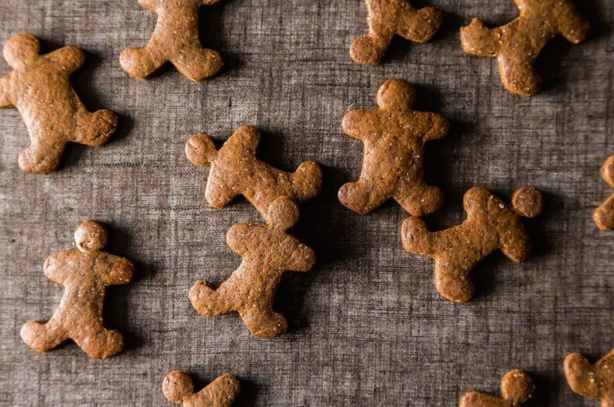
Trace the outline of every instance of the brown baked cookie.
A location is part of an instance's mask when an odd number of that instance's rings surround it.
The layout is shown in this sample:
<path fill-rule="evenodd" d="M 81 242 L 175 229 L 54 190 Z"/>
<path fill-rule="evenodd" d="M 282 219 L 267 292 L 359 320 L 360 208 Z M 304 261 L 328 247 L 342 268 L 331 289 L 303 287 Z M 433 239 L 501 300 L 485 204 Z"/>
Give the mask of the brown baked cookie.
<path fill-rule="evenodd" d="M 501 389 L 502 397 L 497 397 L 486 394 L 475 392 L 465 394 L 460 401 L 459 407 L 519 407 L 530 399 L 533 395 L 535 387 L 531 378 L 527 373 L 521 370 L 511 370 L 503 378 L 501 382 Z"/>
<path fill-rule="evenodd" d="M 605 202 L 594 211 L 593 216 L 594 221 L 600 230 L 610 230 L 614 229 L 614 194 L 612 194 Z M 604 163 L 601 169 L 601 174 L 604 181 L 614 189 L 614 156 L 610 156 Z"/>
<path fill-rule="evenodd" d="M 541 193 L 533 188 L 521 188 L 514 193 L 511 207 L 482 187 L 474 187 L 464 195 L 464 209 L 468 217 L 461 225 L 437 232 L 429 232 L 421 219 L 412 217 L 408 218 L 402 226 L 402 239 L 405 249 L 411 253 L 435 258 L 435 282 L 437 291 L 449 300 L 461 303 L 468 301 L 472 298 L 474 287 L 468 276 L 471 270 L 478 262 L 499 248 L 510 260 L 518 262 L 525 260 L 530 253 L 531 243 L 521 221 L 521 217 L 534 217 L 540 213 L 543 206 Z"/>
<path fill-rule="evenodd" d="M 260 136 L 257 129 L 253 127 L 245 126 L 237 129 L 218 151 L 211 138 L 204 134 L 193 136 L 187 142 L 185 148 L 187 159 L 196 166 L 211 166 L 209 173 L 205 194 L 206 201 L 213 207 L 222 208 L 239 195 L 243 195 L 262 215 L 266 221 L 270 204 L 279 197 L 286 196 L 297 202 L 306 201 L 316 196 L 320 191 L 322 180 L 322 170 L 317 163 L 310 161 L 302 163 L 294 173 L 288 173 L 274 168 L 256 158 L 256 151 Z"/>
<path fill-rule="evenodd" d="M 315 254 L 311 249 L 286 232 L 298 221 L 299 211 L 295 203 L 287 197 L 281 197 L 270 205 L 266 226 L 241 223 L 233 226 L 227 233 L 227 244 L 232 250 L 243 258 L 240 267 L 224 282 L 216 289 L 205 281 L 198 281 L 192 287 L 189 293 L 189 299 L 196 310 L 204 316 L 211 317 L 237 311 L 252 334 L 257 337 L 268 338 L 279 336 L 286 331 L 287 323 L 284 317 L 273 310 L 273 303 L 277 287 L 285 271 L 309 271 L 315 263 Z"/>
<path fill-rule="evenodd" d="M 181 404 L 186 407 L 230 407 L 236 398 L 240 390 L 240 386 L 239 382 L 234 376 L 227 374 L 222 375 L 198 392 L 194 394 L 194 387 L 192 379 L 187 373 L 180 371 L 171 371 L 165 378 L 163 384 L 163 392 L 166 398 L 170 401 L 177 404 Z"/>
<path fill-rule="evenodd" d="M 217 51 L 202 48 L 199 37 L 198 14 L 199 7 L 212 5 L 220 2 L 222 0 L 138 0 L 140 5 L 147 9 L 157 13 L 158 17 L 156 28 L 149 42 L 145 48 L 128 48 L 121 53 L 120 62 L 123 69 L 133 78 L 144 80 L 167 62 L 171 63 L 185 76 L 193 81 L 199 82 L 216 74 L 222 68 L 222 59 Z"/>
<path fill-rule="evenodd" d="M 564 369 L 566 378 L 569 386 L 577 394 L 601 400 L 601 407 L 614 407 L 614 349 L 592 366 L 585 357 L 579 354 L 571 354 L 566 357 L 564 363 Z"/>
<path fill-rule="evenodd" d="M 107 241 L 107 231 L 101 223 L 93 220 L 87 220 L 80 224 L 75 233 L 76 249 L 53 254 L 46 259 L 44 266 L 44 273 L 51 280 L 65 287 L 64 295 L 54 314 L 48 322 L 29 321 L 21 328 L 21 337 L 27 345 L 39 352 L 45 352 L 56 347 L 68 339 L 72 339 L 90 357 L 96 359 L 105 359 L 114 355 L 122 350 L 124 344 L 123 335 L 119 331 L 105 329 L 103 325 L 103 305 L 106 287 L 112 285 L 127 284 L 133 278 L 134 266 L 126 259 L 101 251 Z"/>
<path fill-rule="evenodd" d="M 577 44 L 585 40 L 589 31 L 589 24 L 579 13 L 571 0 L 514 0 L 520 12 L 520 16 L 506 25 L 492 29 L 488 29 L 483 22 L 474 18 L 469 26 L 461 28 L 461 44 L 464 52 L 481 57 L 497 58 L 501 79 L 505 88 L 511 92 L 524 97 L 535 95 L 539 90 L 541 85 L 541 79 L 535 69 L 533 64 L 541 51 L 552 38 L 559 34 L 573 44 Z"/>
<path fill-rule="evenodd" d="M 117 127 L 117 116 L 109 110 L 102 110 L 92 113 L 87 110 L 72 87 L 69 79 L 70 75 L 83 65 L 85 58 L 81 50 L 73 47 L 65 47 L 45 55 L 40 55 L 40 41 L 30 34 L 19 34 L 9 38 L 4 47 L 4 58 L 13 71 L 0 78 L 0 108 L 17 107 L 23 118 L 30 136 L 31 145 L 19 155 L 19 165 L 24 171 L 32 173 L 48 173 L 56 170 L 60 163 L 66 144 L 71 142 L 92 146 L 99 146 L 106 143 Z"/>
<path fill-rule="evenodd" d="M 350 55 L 355 62 L 369 66 L 377 65 L 386 53 L 393 37 L 397 35 L 415 43 L 424 44 L 432 38 L 441 26 L 442 18 L 441 13 L 433 7 L 427 7 L 420 9 L 414 8 L 409 0 L 364 0 L 368 9 L 367 21 L 369 28 L 369 34 L 354 41 L 351 46 Z"/>
<path fill-rule="evenodd" d="M 360 214 L 367 214 L 392 197 L 408 212 L 414 216 L 422 216 L 436 211 L 443 204 L 443 196 L 439 188 L 427 186 L 423 176 L 424 143 L 428 141 L 442 138 L 448 133 L 448 121 L 438 114 L 412 111 L 411 107 L 415 98 L 415 91 L 411 84 L 402 80 L 393 79 L 385 82 L 379 89 L 377 96 L 378 108 L 371 110 L 350 110 L 343 119 L 343 130 L 349 136 L 364 142 L 364 154 L 361 174 L 358 181 L 345 184 L 341 187 L 338 196 L 343 205 Z"/>

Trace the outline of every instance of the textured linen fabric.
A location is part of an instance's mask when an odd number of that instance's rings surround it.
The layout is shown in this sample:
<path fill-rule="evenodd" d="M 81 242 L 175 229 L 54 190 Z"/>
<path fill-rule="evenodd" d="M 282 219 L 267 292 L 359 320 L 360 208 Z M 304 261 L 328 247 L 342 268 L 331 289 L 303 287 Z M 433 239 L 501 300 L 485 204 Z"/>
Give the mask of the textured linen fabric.
<path fill-rule="evenodd" d="M 0 111 L 0 406 L 165 406 L 161 381 L 173 369 L 192 371 L 203 385 L 226 371 L 240 377 L 243 389 L 236 405 L 277 407 L 456 406 L 462 393 L 472 390 L 498 393 L 501 376 L 514 367 L 528 370 L 538 387 L 530 406 L 595 406 L 599 403 L 573 394 L 564 383 L 562 359 L 573 350 L 598 358 L 614 346 L 613 314 L 614 302 L 613 233 L 598 232 L 589 215 L 612 191 L 598 176 L 603 159 L 614 153 L 614 4 L 611 0 L 575 1 L 594 27 L 589 41 L 576 47 L 557 37 L 544 51 L 537 63 L 545 81 L 542 93 L 524 100 L 502 89 L 495 61 L 465 55 L 460 48 L 458 29 L 476 15 L 492 25 L 505 23 L 518 14 L 512 0 L 416 0 L 416 6 L 433 5 L 445 12 L 442 29 L 429 44 L 418 46 L 395 39 L 382 67 L 368 68 L 353 63 L 348 54 L 351 41 L 366 32 L 366 9 L 361 1 L 311 0 L 229 0 L 201 11 L 203 44 L 222 53 L 226 65 L 218 77 L 195 85 L 169 67 L 146 83 L 131 79 L 119 67 L 119 54 L 125 47 L 145 45 L 154 29 L 156 15 L 140 7 L 136 0 L 0 0 L 0 44 L 17 32 L 31 32 L 44 40 L 44 52 L 69 43 L 87 52 L 87 65 L 73 79 L 88 108 L 111 108 L 121 115 L 120 131 L 104 148 L 70 147 L 63 170 L 46 176 L 26 175 L 17 165 L 18 154 L 28 143 L 27 131 L 16 109 Z M 379 85 L 392 77 L 407 79 L 418 87 L 416 109 L 437 112 L 452 120 L 450 135 L 427 146 L 427 180 L 445 190 L 446 207 L 426 219 L 430 228 L 447 227 L 462 221 L 461 195 L 473 185 L 482 185 L 507 198 L 515 188 L 533 184 L 545 193 L 546 213 L 529 223 L 537 253 L 523 264 L 514 264 L 498 253 L 486 259 L 473 273 L 478 295 L 468 304 L 456 305 L 439 297 L 432 283 L 433 261 L 404 252 L 398 233 L 406 214 L 392 202 L 365 217 L 343 208 L 335 197 L 340 186 L 359 175 L 363 144 L 342 134 L 340 121 L 349 107 L 372 108 Z M 221 210 L 211 209 L 203 199 L 206 169 L 194 167 L 184 158 L 184 142 L 194 133 L 207 132 L 219 142 L 244 123 L 257 126 L 263 133 L 259 157 L 287 171 L 312 159 L 324 165 L 324 187 L 321 196 L 304 205 L 296 234 L 318 252 L 318 264 L 310 273 L 287 273 L 279 290 L 277 306 L 289 319 L 291 332 L 271 341 L 252 338 L 236 314 L 205 320 L 188 303 L 188 289 L 198 278 L 221 283 L 241 262 L 225 243 L 225 232 L 236 222 L 261 220 L 255 210 L 243 201 Z M 42 272 L 43 260 L 54 251 L 70 249 L 76 224 L 90 216 L 107 223 L 111 230 L 109 250 L 137 263 L 137 279 L 128 286 L 109 288 L 105 314 L 106 326 L 120 328 L 127 336 L 127 350 L 106 362 L 92 361 L 73 343 L 40 355 L 22 343 L 18 331 L 27 320 L 50 318 L 61 297 L 63 288 L 47 279 Z M 9 71 L 2 61 L 0 75 Z"/>

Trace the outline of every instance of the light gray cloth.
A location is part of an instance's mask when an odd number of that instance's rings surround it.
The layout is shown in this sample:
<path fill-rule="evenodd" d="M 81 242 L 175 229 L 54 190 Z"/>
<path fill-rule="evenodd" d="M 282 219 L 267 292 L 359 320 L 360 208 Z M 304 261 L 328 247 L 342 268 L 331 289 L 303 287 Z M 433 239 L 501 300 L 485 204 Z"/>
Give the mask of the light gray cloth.
<path fill-rule="evenodd" d="M 599 232 L 590 219 L 591 211 L 613 191 L 598 176 L 603 159 L 614 153 L 614 4 L 611 0 L 576 1 L 594 27 L 589 41 L 576 47 L 557 37 L 542 54 L 537 65 L 545 80 L 543 93 L 526 100 L 502 90 L 495 61 L 466 55 L 459 49 L 458 28 L 476 15 L 492 25 L 508 22 L 517 12 L 512 0 L 416 0 L 417 5 L 433 4 L 444 11 L 443 28 L 430 44 L 419 46 L 395 39 L 382 67 L 366 68 L 351 62 L 348 53 L 351 40 L 366 33 L 366 7 L 360 1 L 314 0 L 230 0 L 202 11 L 203 43 L 224 55 L 224 73 L 201 84 L 192 83 L 169 67 L 147 83 L 131 79 L 119 67 L 119 54 L 124 47 L 145 45 L 154 28 L 155 15 L 139 6 L 136 0 L 0 0 L 0 44 L 17 32 L 31 32 L 44 40 L 45 52 L 65 44 L 86 50 L 88 65 L 74 76 L 76 88 L 89 109 L 110 108 L 121 114 L 121 128 L 113 141 L 103 148 L 71 147 L 63 170 L 46 176 L 25 175 L 17 166 L 17 156 L 28 142 L 26 129 L 16 109 L 0 111 L 0 405 L 33 406 L 166 406 L 160 387 L 165 374 L 174 369 L 191 371 L 201 386 L 226 371 L 238 375 L 244 388 L 236 406 L 409 407 L 456 406 L 461 395 L 474 389 L 499 394 L 500 377 L 511 368 L 525 368 L 537 381 L 533 406 L 598 406 L 567 389 L 561 365 L 566 353 L 580 351 L 594 358 L 606 353 L 614 343 L 612 320 L 614 279 L 612 257 L 614 234 Z M 536 254 L 523 264 L 514 264 L 499 253 L 482 262 L 472 275 L 478 289 L 475 300 L 461 307 L 441 298 L 433 288 L 433 261 L 405 253 L 398 233 L 406 214 L 394 203 L 363 217 L 341 206 L 336 197 L 339 186 L 359 176 L 363 145 L 341 133 L 341 119 L 349 107 L 372 108 L 379 85 L 391 77 L 407 79 L 417 85 L 417 109 L 440 113 L 453 122 L 447 139 L 428 143 L 427 181 L 443 188 L 447 198 L 445 209 L 427 218 L 430 228 L 448 227 L 462 221 L 462 194 L 473 185 L 482 185 L 507 198 L 518 187 L 534 185 L 546 194 L 546 214 L 527 223 L 536 242 Z M 187 290 L 198 278 L 220 283 L 241 263 L 225 244 L 225 233 L 233 223 L 260 220 L 256 211 L 243 201 L 222 210 L 211 209 L 203 200 L 206 170 L 192 166 L 184 157 L 184 143 L 193 133 L 206 132 L 220 142 L 242 124 L 256 125 L 263 133 L 259 157 L 284 170 L 294 170 L 303 160 L 316 160 L 326 168 L 322 195 L 304 206 L 296 234 L 318 252 L 319 262 L 312 272 L 285 275 L 276 305 L 289 319 L 292 332 L 273 340 L 253 339 L 236 314 L 210 319 L 201 318 L 188 303 Z M 72 343 L 48 354 L 38 354 L 20 341 L 19 330 L 28 319 L 49 319 L 59 302 L 63 289 L 43 276 L 42 265 L 48 254 L 70 248 L 75 225 L 91 216 L 111 226 L 110 252 L 131 258 L 138 266 L 138 278 L 130 285 L 109 289 L 105 314 L 107 326 L 121 329 L 128 337 L 127 351 L 105 362 L 92 361 Z M 9 72 L 2 60 L 0 74 Z"/>

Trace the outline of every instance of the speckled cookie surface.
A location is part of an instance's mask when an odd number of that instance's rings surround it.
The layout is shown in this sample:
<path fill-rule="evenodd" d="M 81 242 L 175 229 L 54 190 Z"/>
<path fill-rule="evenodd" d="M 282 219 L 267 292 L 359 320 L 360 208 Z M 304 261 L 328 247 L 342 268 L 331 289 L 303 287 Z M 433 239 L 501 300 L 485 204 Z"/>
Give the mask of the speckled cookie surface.
<path fill-rule="evenodd" d="M 70 338 L 90 357 L 96 359 L 105 359 L 114 355 L 121 351 L 124 345 L 123 335 L 119 331 L 105 329 L 103 325 L 103 306 L 106 288 L 111 285 L 128 284 L 134 275 L 134 266 L 126 259 L 101 251 L 107 241 L 107 232 L 103 225 L 96 221 L 88 220 L 79 225 L 75 233 L 76 249 L 55 253 L 47 258 L 44 265 L 45 275 L 53 281 L 66 287 L 60 303 L 50 320 L 44 323 L 36 321 L 29 321 L 21 328 L 21 337 L 28 346 L 40 352 L 45 352 L 56 347 Z"/>
<path fill-rule="evenodd" d="M 517 262 L 525 260 L 531 251 L 530 239 L 521 221 L 521 217 L 534 217 L 541 212 L 543 205 L 541 193 L 533 188 L 522 188 L 514 193 L 511 206 L 506 203 L 482 187 L 474 187 L 464 195 L 464 208 L 467 217 L 463 224 L 437 232 L 429 232 L 424 222 L 420 218 L 410 217 L 404 222 L 402 228 L 402 239 L 405 249 L 411 253 L 430 257 L 435 260 L 435 283 L 437 291 L 448 300 L 462 303 L 470 300 L 473 295 L 474 287 L 469 277 L 470 272 L 477 263 L 496 250 L 500 250 L 510 259 Z"/>
<path fill-rule="evenodd" d="M 40 41 L 31 34 L 19 34 L 11 37 L 4 46 L 4 58 L 13 70 L 8 74 L 0 78 L 0 109 L 14 106 L 19 109 L 28 130 L 31 144 L 19 155 L 19 165 L 24 171 L 32 173 L 50 173 L 59 167 L 67 143 L 71 142 L 95 147 L 106 143 L 117 128 L 117 116 L 109 110 L 102 110 L 92 113 L 87 110 L 72 87 L 69 76 L 83 65 L 85 57 L 81 50 L 73 47 L 65 47 L 45 55 L 40 55 Z"/>
<path fill-rule="evenodd" d="M 163 392 L 166 398 L 170 401 L 177 404 L 181 404 L 185 407 L 230 407 L 233 403 L 240 391 L 240 383 L 235 377 L 229 374 L 225 374 L 217 378 L 198 392 L 194 392 L 194 387 L 193 382 L 189 374 L 181 371 L 171 371 L 165 378 L 163 382 Z"/>
<path fill-rule="evenodd" d="M 580 14 L 571 0 L 514 0 L 519 10 L 520 14 L 515 20 L 501 27 L 489 29 L 477 18 L 472 21 L 470 25 L 461 29 L 461 44 L 464 51 L 475 56 L 497 58 L 501 80 L 505 88 L 511 92 L 521 96 L 531 96 L 537 93 L 541 86 L 541 79 L 534 67 L 534 62 L 541 51 L 553 37 L 560 34 L 571 43 L 577 44 L 585 40 L 589 31 L 589 24 Z"/>

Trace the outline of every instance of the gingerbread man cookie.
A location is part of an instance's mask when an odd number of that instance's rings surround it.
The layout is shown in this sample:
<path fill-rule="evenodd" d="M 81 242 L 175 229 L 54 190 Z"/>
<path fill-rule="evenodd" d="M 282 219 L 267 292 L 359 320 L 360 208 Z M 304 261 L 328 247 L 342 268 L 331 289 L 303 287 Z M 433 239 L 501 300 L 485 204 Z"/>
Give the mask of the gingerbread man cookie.
<path fill-rule="evenodd" d="M 315 254 L 311 249 L 286 232 L 298 221 L 299 211 L 295 203 L 287 197 L 281 197 L 270 204 L 267 226 L 242 223 L 233 226 L 227 233 L 227 244 L 235 252 L 243 258 L 242 264 L 230 277 L 217 288 L 213 288 L 207 281 L 198 281 L 192 287 L 189 293 L 189 299 L 196 310 L 204 316 L 211 317 L 237 311 L 252 334 L 257 337 L 270 338 L 283 334 L 287 327 L 287 320 L 273 310 L 273 303 L 277 287 L 285 271 L 309 271 L 315 263 Z"/>
<path fill-rule="evenodd" d="M 29 133 L 31 145 L 19 155 L 19 165 L 24 171 L 32 173 L 48 173 L 56 170 L 60 164 L 63 153 L 68 142 L 83 144 L 89 146 L 99 146 L 107 142 L 117 128 L 117 116 L 109 110 L 102 110 L 92 113 L 87 110 L 70 84 L 70 75 L 83 65 L 85 57 L 79 49 L 72 47 L 65 47 L 45 55 L 40 55 L 40 41 L 30 34 L 19 34 L 9 38 L 4 47 L 4 58 L 13 71 L 0 78 L 0 108 L 17 107 L 23 118 Z"/>
<path fill-rule="evenodd" d="M 21 337 L 27 345 L 39 352 L 45 352 L 56 347 L 68 339 L 72 339 L 90 357 L 96 359 L 106 359 L 116 354 L 122 350 L 124 344 L 123 335 L 119 331 L 105 329 L 103 325 L 103 305 L 106 287 L 112 285 L 127 284 L 133 278 L 134 270 L 132 263 L 125 259 L 102 251 L 107 241 L 107 232 L 103 225 L 93 220 L 87 220 L 80 224 L 75 233 L 76 249 L 55 253 L 47 258 L 44 265 L 44 273 L 51 280 L 65 287 L 64 295 L 54 314 L 48 322 L 29 321 L 22 328 Z"/>
<path fill-rule="evenodd" d="M 612 194 L 605 202 L 594 211 L 593 216 L 593 220 L 600 230 L 610 230 L 614 229 L 614 194 Z M 604 163 L 601 169 L 601 174 L 604 181 L 614 189 L 614 156 L 610 156 Z"/>
<path fill-rule="evenodd" d="M 194 394 L 194 387 L 192 379 L 187 373 L 180 371 L 173 371 L 166 376 L 163 383 L 163 392 L 166 398 L 170 401 L 177 404 L 181 404 L 185 407 L 230 407 L 236 398 L 240 390 L 240 386 L 239 382 L 234 376 L 227 374 L 222 375 L 198 392 Z"/>
<path fill-rule="evenodd" d="M 423 44 L 430 40 L 438 30 L 442 21 L 441 13 L 433 7 L 427 7 L 420 9 L 414 8 L 409 0 L 364 0 L 368 9 L 368 16 L 367 21 L 369 28 L 369 34 L 354 41 L 351 46 L 350 55 L 355 62 L 369 66 L 377 65 L 386 53 L 393 37 L 397 35 L 415 43 Z"/>
<path fill-rule="evenodd" d="M 587 359 L 579 354 L 571 354 L 566 357 L 564 363 L 564 369 L 566 378 L 569 386 L 577 394 L 592 398 L 601 400 L 601 407 L 614 407 L 614 349 L 592 366 Z"/>
<path fill-rule="evenodd" d="M 428 141 L 442 138 L 448 133 L 448 121 L 438 114 L 413 111 L 411 107 L 415 98 L 414 87 L 406 81 L 394 79 L 385 82 L 379 89 L 377 96 L 378 108 L 373 110 L 352 110 L 346 114 L 343 120 L 343 130 L 349 136 L 364 142 L 364 154 L 361 174 L 358 181 L 343 185 L 339 192 L 339 199 L 343 205 L 360 214 L 367 214 L 392 197 L 408 212 L 414 216 L 422 216 L 436 211 L 443 204 L 443 196 L 439 188 L 427 186 L 423 178 L 424 143 Z"/>
<path fill-rule="evenodd" d="M 322 170 L 317 163 L 310 161 L 302 163 L 294 173 L 288 173 L 274 168 L 256 158 L 256 151 L 260 136 L 257 129 L 246 126 L 237 129 L 218 151 L 209 135 L 202 134 L 191 137 L 186 144 L 186 156 L 191 163 L 198 166 L 211 166 L 205 193 L 206 200 L 212 207 L 221 208 L 225 206 L 239 195 L 243 195 L 262 215 L 266 220 L 269 212 L 269 205 L 277 198 L 285 196 L 299 202 L 309 200 L 319 193 L 322 181 Z"/>
<path fill-rule="evenodd" d="M 478 262 L 499 248 L 510 260 L 518 262 L 525 260 L 530 253 L 531 243 L 521 221 L 521 217 L 531 218 L 540 214 L 543 205 L 541 193 L 533 188 L 521 188 L 514 193 L 511 207 L 482 187 L 474 187 L 464 195 L 464 208 L 468 218 L 460 225 L 437 232 L 429 232 L 421 219 L 412 217 L 405 221 L 402 228 L 402 239 L 405 249 L 411 253 L 435 258 L 435 282 L 437 291 L 448 300 L 462 303 L 471 299 L 475 290 L 469 278 L 470 271 Z"/>
<path fill-rule="evenodd" d="M 540 52 L 552 38 L 559 34 L 573 44 L 578 44 L 585 40 L 589 31 L 589 24 L 579 13 L 571 0 L 514 0 L 520 12 L 520 16 L 508 24 L 494 29 L 488 29 L 480 19 L 473 19 L 470 25 L 461 29 L 461 44 L 464 52 L 481 57 L 497 58 L 501 80 L 505 88 L 511 92 L 524 97 L 532 96 L 540 90 L 541 80 L 533 65 Z"/>
<path fill-rule="evenodd" d="M 193 81 L 199 82 L 216 74 L 222 68 L 222 59 L 217 51 L 202 48 L 199 37 L 198 14 L 200 6 L 207 6 L 219 3 L 222 0 L 138 0 L 140 5 L 158 14 L 158 20 L 155 30 L 149 42 L 145 48 L 129 48 L 123 51 L 120 57 L 121 67 L 132 77 L 142 80 L 147 78 L 167 62 L 171 63 L 185 76 Z"/>
<path fill-rule="evenodd" d="M 509 372 L 504 376 L 501 382 L 501 389 L 502 397 L 497 397 L 482 393 L 474 392 L 464 395 L 460 402 L 459 407 L 519 407 L 530 399 L 533 395 L 535 387 L 531 378 L 525 371 L 515 369 Z"/>

